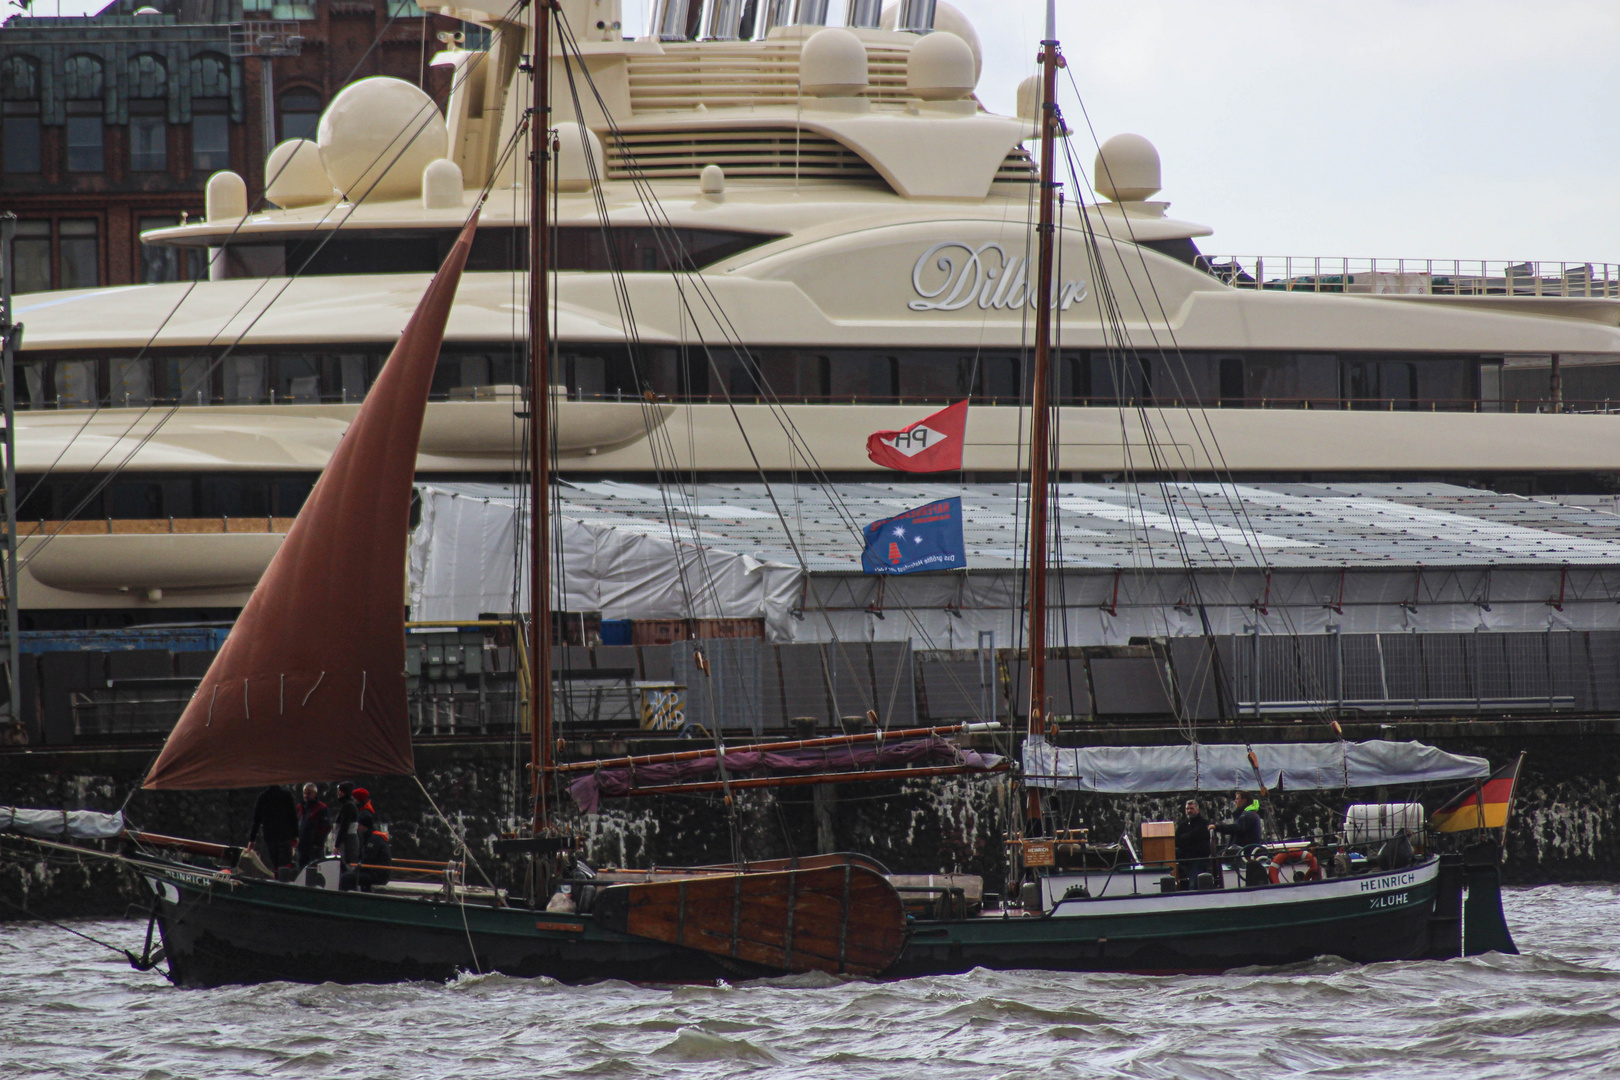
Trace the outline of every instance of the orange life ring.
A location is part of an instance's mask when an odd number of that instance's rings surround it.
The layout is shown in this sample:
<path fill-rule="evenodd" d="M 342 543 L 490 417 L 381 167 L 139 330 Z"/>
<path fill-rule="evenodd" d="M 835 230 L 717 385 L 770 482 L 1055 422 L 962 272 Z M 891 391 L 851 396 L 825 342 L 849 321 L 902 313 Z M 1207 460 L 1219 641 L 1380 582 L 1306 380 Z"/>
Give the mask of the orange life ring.
<path fill-rule="evenodd" d="M 1282 852 L 1273 857 L 1269 869 L 1269 876 L 1272 884 L 1281 883 L 1281 868 L 1288 864 L 1302 861 L 1307 865 L 1306 880 L 1318 880 L 1321 876 L 1318 860 L 1309 849 L 1297 849 Z"/>

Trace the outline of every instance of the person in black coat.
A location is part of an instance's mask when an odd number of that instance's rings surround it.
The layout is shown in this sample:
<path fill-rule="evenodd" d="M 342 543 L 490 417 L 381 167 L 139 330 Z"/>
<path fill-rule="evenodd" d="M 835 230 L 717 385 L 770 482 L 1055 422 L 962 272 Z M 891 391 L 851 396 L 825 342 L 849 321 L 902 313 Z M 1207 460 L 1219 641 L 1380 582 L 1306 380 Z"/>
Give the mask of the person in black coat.
<path fill-rule="evenodd" d="M 391 851 L 386 833 L 376 828 L 372 815 L 362 812 L 358 822 L 360 857 L 360 865 L 353 869 L 345 870 L 340 877 L 340 890 L 346 891 L 356 889 L 369 892 L 374 886 L 388 884 L 391 874 L 387 868 L 391 863 Z"/>
<path fill-rule="evenodd" d="M 1230 843 L 1239 847 L 1246 847 L 1263 843 L 1259 799 L 1240 792 L 1234 797 L 1233 822 L 1217 824 L 1214 828 L 1217 834 L 1229 837 Z"/>
<path fill-rule="evenodd" d="M 353 796 L 354 786 L 352 782 L 345 781 L 339 784 L 337 789 L 339 797 L 334 807 L 333 847 L 335 852 L 342 857 L 345 867 L 360 862 L 360 846 L 358 832 L 358 820 L 361 810 Z"/>
<path fill-rule="evenodd" d="M 1210 838 L 1210 822 L 1203 816 L 1199 803 L 1189 799 L 1185 805 L 1185 819 L 1176 827 L 1175 838 L 1176 856 L 1185 888 L 1195 888 L 1199 875 L 1210 872 L 1211 843 Z"/>
<path fill-rule="evenodd" d="M 290 792 L 278 785 L 270 785 L 262 791 L 255 802 L 252 826 L 247 844 L 251 847 L 263 833 L 263 848 L 272 871 L 290 865 L 293 857 L 293 843 L 298 834 L 299 824 L 297 803 Z"/>
<path fill-rule="evenodd" d="M 303 790 L 303 801 L 298 808 L 298 865 L 300 869 L 325 855 L 326 840 L 331 828 L 331 817 L 327 805 L 319 799 L 317 786 L 313 783 L 305 783 Z"/>

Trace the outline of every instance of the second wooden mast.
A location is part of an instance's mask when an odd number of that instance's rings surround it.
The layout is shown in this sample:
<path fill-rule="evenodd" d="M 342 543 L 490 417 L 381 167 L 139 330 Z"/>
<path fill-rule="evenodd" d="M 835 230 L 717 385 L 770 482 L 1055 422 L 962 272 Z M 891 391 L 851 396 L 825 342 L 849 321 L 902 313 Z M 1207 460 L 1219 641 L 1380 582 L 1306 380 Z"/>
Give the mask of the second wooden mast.
<path fill-rule="evenodd" d="M 549 288 L 547 190 L 552 137 L 549 122 L 550 24 L 553 0 L 530 0 L 533 23 L 533 51 L 530 58 L 532 91 L 530 115 L 528 352 L 529 356 L 529 420 L 528 429 L 529 499 L 529 611 L 528 641 L 530 684 L 528 719 L 531 736 L 531 789 L 533 800 L 532 830 L 537 836 L 548 828 L 553 740 L 553 705 L 551 689 L 550 534 L 550 436 L 551 420 Z"/>
<path fill-rule="evenodd" d="M 1028 736 L 1044 736 L 1046 727 L 1047 536 L 1050 441 L 1052 321 L 1053 317 L 1054 207 L 1057 185 L 1054 178 L 1054 159 L 1060 122 L 1055 99 L 1056 75 L 1061 59 L 1056 38 L 1055 1 L 1048 0 L 1041 55 L 1042 85 L 1039 116 L 1040 146 L 1037 295 L 1032 403 L 1028 563 L 1028 649 L 1029 665 Z M 1041 798 L 1038 788 L 1026 786 L 1026 835 L 1040 835 L 1042 819 Z"/>

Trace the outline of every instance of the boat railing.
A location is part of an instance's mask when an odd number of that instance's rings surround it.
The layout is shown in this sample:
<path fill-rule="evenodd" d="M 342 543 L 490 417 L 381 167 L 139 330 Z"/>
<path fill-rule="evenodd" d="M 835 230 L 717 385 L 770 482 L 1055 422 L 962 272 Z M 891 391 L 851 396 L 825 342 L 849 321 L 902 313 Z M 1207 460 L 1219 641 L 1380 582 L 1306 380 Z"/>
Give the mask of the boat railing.
<path fill-rule="evenodd" d="M 1620 299 L 1620 264 L 1522 260 L 1480 260 L 1323 256 L 1200 255 L 1196 265 L 1232 287 L 1272 291 L 1380 295 L 1487 296 Z"/>

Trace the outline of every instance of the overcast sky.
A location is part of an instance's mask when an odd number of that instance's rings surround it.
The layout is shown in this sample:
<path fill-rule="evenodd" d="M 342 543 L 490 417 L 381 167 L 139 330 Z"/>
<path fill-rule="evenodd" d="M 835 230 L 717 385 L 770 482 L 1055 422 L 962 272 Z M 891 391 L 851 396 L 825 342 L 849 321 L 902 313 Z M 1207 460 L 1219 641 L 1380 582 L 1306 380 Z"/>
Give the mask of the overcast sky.
<path fill-rule="evenodd" d="M 1620 1 L 1599 0 L 1059 0 L 1059 33 L 1074 79 L 1100 139 L 1128 130 L 1153 140 L 1163 159 L 1164 192 L 1173 215 L 1213 226 L 1216 235 L 1200 243 L 1208 253 L 1620 261 Z M 1033 70 L 1044 0 L 953 0 L 976 24 L 986 55 L 979 95 L 989 108 L 1011 113 L 1018 81 Z M 1088 168 L 1095 150 L 1067 88 L 1062 97 Z M 624 0 L 627 29 L 644 31 L 646 0 Z M 103 6 L 63 0 L 64 14 Z M 54 0 L 36 0 L 36 14 L 54 14 Z M 836 22 L 845 4 L 830 0 Z"/>

